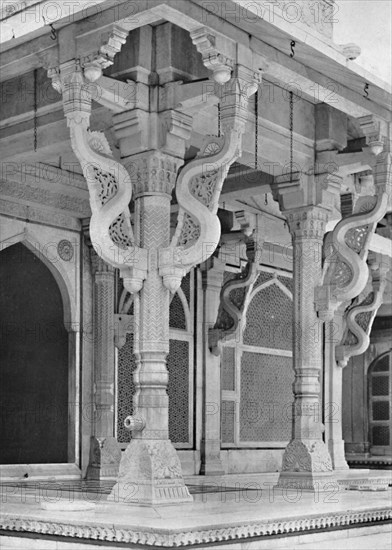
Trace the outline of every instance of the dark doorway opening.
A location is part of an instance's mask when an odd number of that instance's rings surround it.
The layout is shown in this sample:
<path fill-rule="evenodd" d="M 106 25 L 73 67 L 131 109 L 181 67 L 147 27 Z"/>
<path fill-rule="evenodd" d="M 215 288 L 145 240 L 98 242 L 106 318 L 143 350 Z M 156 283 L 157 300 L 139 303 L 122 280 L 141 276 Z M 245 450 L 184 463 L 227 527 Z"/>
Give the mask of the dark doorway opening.
<path fill-rule="evenodd" d="M 68 443 L 68 334 L 64 326 L 62 297 L 54 276 L 41 260 L 23 244 L 18 243 L 0 252 L 0 318 L 1 328 L 0 351 L 0 388 L 1 410 L 0 435 L 0 464 L 21 464 L 64 463 L 68 461 L 67 451 Z"/>

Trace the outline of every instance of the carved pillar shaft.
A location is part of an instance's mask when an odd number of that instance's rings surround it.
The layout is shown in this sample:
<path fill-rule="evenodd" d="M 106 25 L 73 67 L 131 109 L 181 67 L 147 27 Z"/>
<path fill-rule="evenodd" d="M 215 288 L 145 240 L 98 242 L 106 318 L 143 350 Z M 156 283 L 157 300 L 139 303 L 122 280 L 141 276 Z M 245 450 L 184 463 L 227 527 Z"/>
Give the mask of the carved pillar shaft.
<path fill-rule="evenodd" d="M 140 504 L 165 504 L 171 502 L 186 502 L 192 499 L 183 481 L 180 461 L 168 435 L 168 372 L 166 366 L 166 358 L 169 351 L 169 305 L 170 291 L 165 287 L 159 271 L 158 251 L 168 246 L 170 237 L 170 212 L 171 192 L 173 188 L 178 168 L 183 163 L 178 158 L 156 151 L 134 155 L 128 159 L 127 166 L 129 172 L 136 174 L 135 199 L 135 232 L 138 246 L 149 251 L 148 273 L 141 291 L 135 295 L 134 308 L 135 330 L 135 353 L 137 361 L 137 369 L 134 374 L 134 379 L 136 390 L 134 397 L 134 416 L 126 418 L 126 425 L 132 432 L 132 439 L 124 454 L 120 466 L 118 483 L 114 486 L 109 499 L 127 502 L 129 498 L 129 487 L 133 487 L 132 499 Z"/>
<path fill-rule="evenodd" d="M 162 194 L 150 195 L 144 194 L 136 198 L 136 211 L 140 225 L 140 246 L 150 250 L 149 263 L 149 274 L 142 289 L 139 294 L 135 296 L 135 352 L 138 364 L 138 368 L 134 375 L 136 390 L 134 401 L 134 408 L 144 419 L 146 425 L 143 431 L 134 433 L 134 438 L 153 439 L 168 439 L 168 397 L 166 389 L 168 382 L 168 374 L 166 366 L 166 359 L 169 349 L 169 291 L 163 284 L 162 278 L 158 272 L 157 250 L 161 247 L 165 247 L 169 245 L 170 221 L 170 194 Z"/>
<path fill-rule="evenodd" d="M 116 440 L 114 428 L 115 414 L 115 367 L 113 314 L 114 310 L 114 269 L 100 258 L 92 251 L 92 263 L 95 283 L 94 288 L 94 393 L 94 430 L 90 446 L 90 458 L 87 473 L 87 479 L 98 479 L 117 476 L 121 455 L 121 451 Z"/>
<path fill-rule="evenodd" d="M 338 365 L 335 356 L 336 345 L 340 341 L 343 330 L 343 311 L 340 307 L 335 313 L 333 320 L 325 321 L 325 348 L 324 352 L 325 370 L 325 438 L 331 458 L 334 470 L 346 470 L 349 468 L 345 458 L 345 453 L 342 426 L 342 394 L 343 372 L 342 367 Z"/>
<path fill-rule="evenodd" d="M 314 289 L 321 275 L 321 264 L 322 242 L 326 217 L 322 209 L 313 208 L 302 212 L 287 215 L 288 221 L 293 240 L 293 246 L 294 260 L 293 264 L 294 286 L 294 327 L 293 331 L 294 345 L 294 359 L 295 379 L 293 388 L 295 396 L 293 434 L 294 439 L 322 439 L 322 433 L 319 416 L 320 378 L 322 359 L 322 324 L 318 318 L 314 306 Z"/>
<path fill-rule="evenodd" d="M 208 336 L 209 330 L 215 324 L 220 302 L 220 294 L 223 282 L 224 264 L 216 258 L 212 258 L 203 264 L 203 305 L 204 319 L 203 342 L 203 365 L 204 377 L 203 433 L 201 445 L 201 474 L 208 475 L 223 475 L 224 471 L 221 461 L 220 452 L 221 443 L 220 430 L 221 391 L 220 376 L 220 369 L 221 357 L 213 354 L 209 348 Z"/>
<path fill-rule="evenodd" d="M 294 257 L 293 266 L 294 290 L 293 302 L 294 310 L 294 324 L 293 333 L 294 351 L 293 358 L 295 371 L 292 439 L 286 449 L 283 458 L 282 470 L 277 486 L 286 487 L 296 485 L 302 489 L 314 491 L 319 489 L 320 474 L 330 474 L 332 470 L 331 462 L 326 446 L 322 440 L 323 428 L 320 416 L 320 379 L 322 360 L 322 324 L 317 315 L 314 302 L 314 292 L 321 275 L 322 245 L 326 219 L 326 211 L 318 207 L 307 207 L 286 212 L 287 219 L 292 236 Z"/>
<path fill-rule="evenodd" d="M 94 382 L 95 436 L 114 436 L 114 384 L 115 380 L 114 365 L 113 313 L 114 309 L 114 269 L 96 256 L 94 260 L 95 266 L 94 313 Z"/>

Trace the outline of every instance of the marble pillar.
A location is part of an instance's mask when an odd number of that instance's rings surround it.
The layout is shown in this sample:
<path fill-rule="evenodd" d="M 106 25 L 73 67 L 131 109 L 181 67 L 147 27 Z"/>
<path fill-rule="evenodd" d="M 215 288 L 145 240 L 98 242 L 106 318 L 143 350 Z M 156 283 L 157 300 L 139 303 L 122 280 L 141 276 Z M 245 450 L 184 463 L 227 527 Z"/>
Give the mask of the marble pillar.
<path fill-rule="evenodd" d="M 204 375 L 203 394 L 203 432 L 201 444 L 201 466 L 200 473 L 204 475 L 221 475 L 225 473 L 222 465 L 220 453 L 221 441 L 220 427 L 221 423 L 221 356 L 212 354 L 208 345 L 209 329 L 214 326 L 220 305 L 220 293 L 222 288 L 224 271 L 225 266 L 217 257 L 212 257 L 203 264 L 202 271 L 203 305 L 204 319 L 203 342 L 203 371 Z"/>
<path fill-rule="evenodd" d="M 115 363 L 114 340 L 114 269 L 100 258 L 95 252 L 91 250 L 91 259 L 94 282 L 94 384 L 93 390 L 94 398 L 93 408 L 94 412 L 94 429 L 90 445 L 90 456 L 87 474 L 87 479 L 99 479 L 117 477 L 121 454 L 121 450 L 115 437 Z"/>
<path fill-rule="evenodd" d="M 176 503 L 191 501 L 192 499 L 184 483 L 179 458 L 169 438 L 168 425 L 168 414 L 169 408 L 167 389 L 169 375 L 166 366 L 166 358 L 169 351 L 169 303 L 170 291 L 165 286 L 159 273 L 158 250 L 169 246 L 170 234 L 170 209 L 171 195 L 176 179 L 178 168 L 182 163 L 179 159 L 156 150 L 134 155 L 126 160 L 128 172 L 138 174 L 137 185 L 134 190 L 135 210 L 135 218 L 138 222 L 138 246 L 149 251 L 149 266 L 148 275 L 140 292 L 135 295 L 134 307 L 135 323 L 135 342 L 134 351 L 137 363 L 134 379 L 136 389 L 133 406 L 134 416 L 127 418 L 125 422 L 128 428 L 132 430 L 132 438 L 121 461 L 118 480 L 111 493 L 109 500 L 125 502 L 131 497 L 133 502 L 141 504 L 163 504 L 171 500 Z"/>
<path fill-rule="evenodd" d="M 324 427 L 321 420 L 320 399 L 320 377 L 322 365 L 322 324 L 317 315 L 314 302 L 314 293 L 321 276 L 323 239 L 327 217 L 327 211 L 320 207 L 311 206 L 284 211 L 292 237 L 293 249 L 293 271 L 294 287 L 293 306 L 294 310 L 293 353 L 295 376 L 293 387 L 294 395 L 292 437 L 284 452 L 282 466 L 278 486 L 283 488 L 294 487 L 302 490 L 315 491 L 321 490 L 333 480 L 331 459 L 323 439 Z"/>
<path fill-rule="evenodd" d="M 343 333 L 343 317 L 346 304 L 344 304 L 336 310 L 333 320 L 327 320 L 325 323 L 324 372 L 325 400 L 324 406 L 325 430 L 325 438 L 332 461 L 333 469 L 343 471 L 349 469 L 345 456 L 345 450 L 342 427 L 342 400 L 343 378 L 343 370 L 336 360 L 336 346 L 341 340 Z"/>

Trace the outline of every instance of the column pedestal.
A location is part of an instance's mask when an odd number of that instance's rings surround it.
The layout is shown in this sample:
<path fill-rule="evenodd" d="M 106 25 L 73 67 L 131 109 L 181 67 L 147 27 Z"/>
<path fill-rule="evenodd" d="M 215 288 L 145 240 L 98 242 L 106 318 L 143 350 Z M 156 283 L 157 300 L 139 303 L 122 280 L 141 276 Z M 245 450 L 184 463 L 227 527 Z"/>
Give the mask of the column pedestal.
<path fill-rule="evenodd" d="M 177 453 L 170 440 L 138 439 L 132 439 L 123 455 L 120 466 L 118 480 L 107 500 L 125 503 L 133 503 L 152 506 L 157 505 L 178 504 L 184 502 L 191 502 L 192 498 L 183 480 L 181 466 Z"/>

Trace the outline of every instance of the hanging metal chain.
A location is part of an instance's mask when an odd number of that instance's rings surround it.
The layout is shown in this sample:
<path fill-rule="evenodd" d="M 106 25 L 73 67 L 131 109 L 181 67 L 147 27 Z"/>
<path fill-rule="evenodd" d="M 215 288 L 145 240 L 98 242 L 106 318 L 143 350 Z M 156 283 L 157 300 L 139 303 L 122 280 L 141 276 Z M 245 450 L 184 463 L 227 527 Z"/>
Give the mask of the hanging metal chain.
<path fill-rule="evenodd" d="M 258 119 L 259 105 L 259 96 L 258 89 L 255 94 L 255 169 L 258 170 L 258 145 L 259 125 Z"/>
<path fill-rule="evenodd" d="M 221 112 L 220 103 L 217 104 L 218 115 L 217 119 L 218 123 L 218 137 L 221 137 Z"/>
<path fill-rule="evenodd" d="M 33 122 L 34 128 L 34 152 L 38 151 L 37 150 L 37 123 L 38 125 L 37 114 L 38 103 L 37 96 L 37 69 L 35 69 L 34 72 L 34 118 Z"/>
<path fill-rule="evenodd" d="M 293 93 L 294 92 L 290 91 L 290 122 L 289 126 L 290 132 L 290 183 L 292 183 L 293 179 L 293 146 L 294 148 L 293 140 L 294 121 L 293 123 L 294 116 L 294 108 Z"/>

